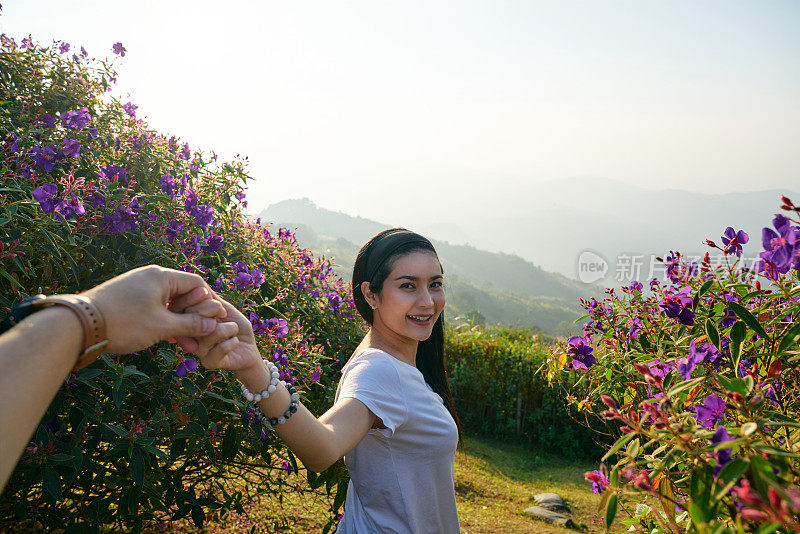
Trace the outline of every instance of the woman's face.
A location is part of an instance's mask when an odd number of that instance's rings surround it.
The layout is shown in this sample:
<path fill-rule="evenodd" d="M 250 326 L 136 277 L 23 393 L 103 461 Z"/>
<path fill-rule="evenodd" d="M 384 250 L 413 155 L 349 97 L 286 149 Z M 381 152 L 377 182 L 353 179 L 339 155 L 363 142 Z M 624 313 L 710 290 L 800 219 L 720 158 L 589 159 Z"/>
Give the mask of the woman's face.
<path fill-rule="evenodd" d="M 373 326 L 388 328 L 395 335 L 420 341 L 430 338 L 434 324 L 445 306 L 445 296 L 441 266 L 436 255 L 430 252 L 419 251 L 401 256 L 394 260 L 393 269 L 384 282 L 381 292 L 372 296 L 368 301 L 376 306 L 373 315 Z M 365 281 L 361 288 L 365 295 L 369 285 Z"/>

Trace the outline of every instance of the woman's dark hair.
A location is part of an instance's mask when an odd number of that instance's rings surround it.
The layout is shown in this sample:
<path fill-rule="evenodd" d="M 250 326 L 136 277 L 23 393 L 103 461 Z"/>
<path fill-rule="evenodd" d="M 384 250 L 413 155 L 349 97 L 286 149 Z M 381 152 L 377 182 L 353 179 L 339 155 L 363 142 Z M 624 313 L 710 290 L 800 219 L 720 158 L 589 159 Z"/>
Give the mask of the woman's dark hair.
<path fill-rule="evenodd" d="M 360 250 L 355 261 L 352 280 L 353 297 L 358 312 L 369 325 L 373 325 L 373 310 L 366 300 L 361 290 L 361 286 L 364 281 L 370 281 L 369 289 L 374 293 L 380 293 L 384 282 L 393 269 L 395 261 L 400 257 L 415 252 L 430 252 L 439 258 L 432 244 L 423 238 L 402 245 L 391 253 L 377 268 L 371 279 L 368 279 L 367 266 L 369 257 L 376 243 L 380 241 L 388 234 L 406 230 L 399 227 L 381 232 L 369 240 Z M 426 382 L 443 400 L 445 405 L 458 427 L 459 444 L 463 446 L 463 435 L 460 421 L 457 415 L 447 375 L 444 347 L 444 335 L 443 314 L 440 314 L 433 327 L 431 336 L 427 339 L 419 342 L 416 355 L 416 365 Z"/>

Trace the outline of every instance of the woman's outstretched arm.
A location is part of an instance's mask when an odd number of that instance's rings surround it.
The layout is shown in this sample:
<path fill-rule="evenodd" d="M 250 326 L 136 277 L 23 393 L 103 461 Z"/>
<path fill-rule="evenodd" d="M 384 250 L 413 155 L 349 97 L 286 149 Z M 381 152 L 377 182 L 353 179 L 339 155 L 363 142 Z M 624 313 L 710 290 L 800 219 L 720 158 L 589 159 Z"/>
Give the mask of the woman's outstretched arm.
<path fill-rule="evenodd" d="M 364 437 L 376 421 L 376 416 L 359 400 L 347 398 L 338 402 L 318 419 L 300 403 L 296 413 L 284 423 L 274 427 L 275 431 L 308 469 L 318 472 L 323 471 L 354 448 Z M 231 370 L 247 389 L 254 392 L 265 390 L 270 382 L 271 376 L 257 348 L 251 324 L 239 311 L 227 302 L 222 301 L 227 313 L 226 321 L 234 321 L 238 327 L 238 338 L 215 344 L 214 335 L 199 339 L 198 354 L 205 368 L 218 368 Z M 275 392 L 258 403 L 262 411 L 268 417 L 279 417 L 290 407 L 291 398 L 287 389 L 279 383 Z M 192 311 L 191 307 L 185 311 Z"/>

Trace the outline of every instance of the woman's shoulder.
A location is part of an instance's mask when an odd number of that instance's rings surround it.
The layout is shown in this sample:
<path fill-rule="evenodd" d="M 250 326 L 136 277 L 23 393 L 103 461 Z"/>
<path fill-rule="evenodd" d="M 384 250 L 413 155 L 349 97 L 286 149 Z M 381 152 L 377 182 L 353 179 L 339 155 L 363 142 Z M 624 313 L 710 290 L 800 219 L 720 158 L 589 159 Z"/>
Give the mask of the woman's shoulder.
<path fill-rule="evenodd" d="M 380 349 L 372 347 L 368 347 L 361 349 L 357 349 L 342 369 L 342 374 L 353 367 L 362 366 L 377 366 L 384 367 L 393 366 L 393 361 L 395 358 L 388 353 Z"/>

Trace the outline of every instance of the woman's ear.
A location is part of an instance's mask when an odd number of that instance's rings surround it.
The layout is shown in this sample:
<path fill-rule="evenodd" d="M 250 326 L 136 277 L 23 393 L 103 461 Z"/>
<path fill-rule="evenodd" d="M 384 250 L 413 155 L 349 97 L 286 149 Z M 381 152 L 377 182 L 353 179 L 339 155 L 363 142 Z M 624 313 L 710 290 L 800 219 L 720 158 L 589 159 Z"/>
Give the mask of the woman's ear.
<path fill-rule="evenodd" d="M 361 283 L 361 290 L 367 303 L 374 309 L 377 304 L 375 295 L 369 288 L 370 284 L 368 280 Z"/>

